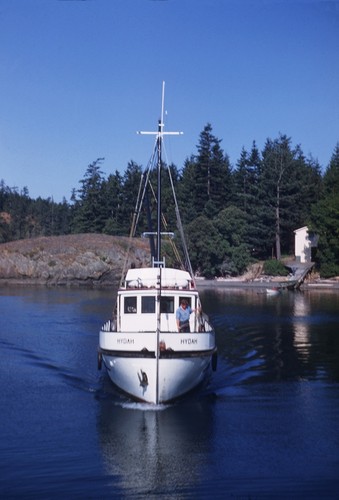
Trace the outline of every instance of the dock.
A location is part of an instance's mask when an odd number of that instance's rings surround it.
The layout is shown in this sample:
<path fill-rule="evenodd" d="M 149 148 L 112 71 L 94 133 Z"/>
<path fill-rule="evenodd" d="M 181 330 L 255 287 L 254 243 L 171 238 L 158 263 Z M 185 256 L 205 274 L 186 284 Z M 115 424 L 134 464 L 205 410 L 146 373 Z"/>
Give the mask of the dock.
<path fill-rule="evenodd" d="M 306 277 L 311 271 L 315 264 L 314 262 L 302 263 L 294 262 L 294 261 L 290 263 L 285 263 L 285 266 L 291 269 L 293 276 L 294 285 L 293 288 L 298 290 L 303 283 Z"/>

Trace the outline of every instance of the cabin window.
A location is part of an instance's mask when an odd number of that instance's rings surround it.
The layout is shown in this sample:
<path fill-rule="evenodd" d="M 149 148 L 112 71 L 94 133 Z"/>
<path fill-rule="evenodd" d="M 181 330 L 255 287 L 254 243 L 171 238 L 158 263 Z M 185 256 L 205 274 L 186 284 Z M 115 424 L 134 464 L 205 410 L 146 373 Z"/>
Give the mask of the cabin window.
<path fill-rule="evenodd" d="M 143 296 L 142 298 L 141 305 L 141 309 L 142 313 L 155 313 L 155 297 L 153 296 Z"/>
<path fill-rule="evenodd" d="M 136 313 L 137 311 L 137 298 L 136 296 L 132 296 L 130 297 L 125 297 L 124 302 L 124 313 L 127 314 Z"/>
<path fill-rule="evenodd" d="M 160 307 L 161 313 L 174 313 L 174 297 L 161 296 Z"/>
<path fill-rule="evenodd" d="M 184 300 L 188 303 L 189 307 L 193 308 L 192 307 L 192 298 L 190 297 L 185 296 L 181 296 L 179 299 L 179 305 L 181 304 L 182 300 Z"/>

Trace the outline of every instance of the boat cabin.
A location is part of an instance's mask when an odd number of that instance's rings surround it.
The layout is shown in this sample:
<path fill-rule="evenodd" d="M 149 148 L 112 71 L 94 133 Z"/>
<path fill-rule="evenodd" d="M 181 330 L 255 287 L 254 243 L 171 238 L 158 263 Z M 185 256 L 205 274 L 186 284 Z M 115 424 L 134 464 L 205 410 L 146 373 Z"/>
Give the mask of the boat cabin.
<path fill-rule="evenodd" d="M 182 299 L 186 299 L 189 305 L 193 309 L 198 309 L 198 293 L 195 288 L 190 275 L 188 272 L 169 268 L 141 268 L 139 269 L 132 269 L 128 271 L 123 285 L 118 292 L 117 317 L 117 330 L 127 332 L 148 332 L 155 331 L 157 327 L 158 309 L 160 306 L 160 330 L 164 332 L 177 331 L 176 318 L 176 311 L 180 304 Z M 190 319 L 191 325 L 191 331 L 196 331 L 196 315 L 192 314 Z"/>

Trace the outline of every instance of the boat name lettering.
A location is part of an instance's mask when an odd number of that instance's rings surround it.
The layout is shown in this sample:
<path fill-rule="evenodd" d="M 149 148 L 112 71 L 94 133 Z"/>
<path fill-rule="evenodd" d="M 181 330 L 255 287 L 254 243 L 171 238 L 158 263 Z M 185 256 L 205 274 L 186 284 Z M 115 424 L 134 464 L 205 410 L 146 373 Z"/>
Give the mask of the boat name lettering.
<path fill-rule="evenodd" d="M 134 344 L 134 339 L 122 338 L 121 339 L 117 339 L 117 343 L 120 344 Z"/>
<path fill-rule="evenodd" d="M 185 339 L 181 339 L 181 344 L 198 344 L 197 339 L 189 338 Z"/>

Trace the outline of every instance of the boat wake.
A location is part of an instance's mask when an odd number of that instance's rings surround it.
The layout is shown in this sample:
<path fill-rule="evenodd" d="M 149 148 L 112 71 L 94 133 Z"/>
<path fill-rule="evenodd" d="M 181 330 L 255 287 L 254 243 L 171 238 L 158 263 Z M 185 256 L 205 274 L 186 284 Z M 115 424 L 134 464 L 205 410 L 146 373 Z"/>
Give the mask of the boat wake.
<path fill-rule="evenodd" d="M 170 407 L 171 405 L 158 404 L 158 405 L 139 402 L 131 402 L 133 401 L 129 402 L 120 403 L 120 406 L 125 409 L 130 410 L 147 412 L 148 411 L 162 411 Z"/>
<path fill-rule="evenodd" d="M 86 373 L 77 373 L 67 366 L 61 364 L 42 353 L 37 353 L 32 349 L 25 347 L 19 346 L 6 340 L 1 340 L 0 345 L 4 356 L 6 349 L 8 353 L 5 357 L 7 363 L 14 363 L 27 373 L 27 368 L 30 367 L 30 379 L 38 378 L 40 382 L 44 381 L 47 385 L 54 376 L 58 377 L 61 381 L 67 385 L 85 392 L 96 393 L 100 390 L 100 386 L 96 372 L 94 369 Z M 40 370 L 44 372 L 42 376 Z"/>

